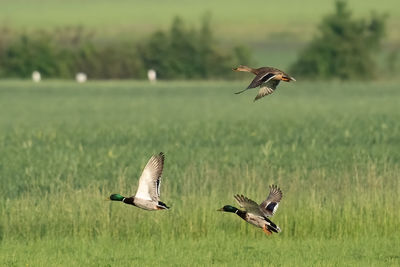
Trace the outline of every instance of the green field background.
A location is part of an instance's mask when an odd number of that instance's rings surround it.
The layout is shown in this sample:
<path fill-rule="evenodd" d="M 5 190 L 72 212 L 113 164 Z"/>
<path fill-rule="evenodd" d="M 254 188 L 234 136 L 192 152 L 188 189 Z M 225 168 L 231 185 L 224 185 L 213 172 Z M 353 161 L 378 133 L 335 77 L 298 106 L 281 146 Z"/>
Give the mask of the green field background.
<path fill-rule="evenodd" d="M 227 0 L 215 1 L 211 0 L 199 1 L 176 0 L 162 1 L 137 1 L 117 0 L 113 1 L 101 0 L 72 0 L 68 1 L 54 0 L 1 0 L 0 5 L 0 24 L 22 29 L 35 29 L 52 28 L 75 25 L 81 25 L 99 31 L 103 35 L 107 34 L 124 36 L 124 38 L 139 38 L 158 29 L 166 29 L 174 16 L 180 16 L 192 26 L 197 25 L 205 12 L 210 12 L 213 17 L 214 25 L 219 37 L 227 41 L 232 40 L 246 43 L 269 42 L 288 40 L 293 41 L 302 41 L 309 40 L 315 32 L 315 26 L 324 15 L 334 12 L 334 1 L 329 0 L 325 1 L 311 0 L 302 1 L 288 0 L 283 2 L 255 0 L 248 1 L 236 0 Z M 400 41 L 400 35 L 397 29 L 400 27 L 400 3 L 396 0 L 384 0 L 379 2 L 371 0 L 348 0 L 348 4 L 356 17 L 367 16 L 373 11 L 387 14 L 389 27 L 389 39 L 393 41 Z"/>
<path fill-rule="evenodd" d="M 373 83 L 305 82 L 282 84 L 274 94 L 253 103 L 255 89 L 238 96 L 233 94 L 247 85 L 247 81 L 229 82 L 160 82 L 152 85 L 144 82 L 91 82 L 84 84 L 55 81 L 33 84 L 29 82 L 1 81 L 0 86 L 0 253 L 0 262 L 6 266 L 151 266 L 193 265 L 254 266 L 327 266 L 350 265 L 399 266 L 400 216 L 399 208 L 400 116 L 398 82 Z M 161 151 L 166 153 L 161 200 L 173 208 L 167 211 L 148 212 L 120 203 L 104 200 L 113 192 L 128 196 L 135 193 L 141 170 L 151 155 Z M 235 215 L 215 211 L 226 204 L 236 205 L 232 195 L 239 193 L 259 202 L 267 196 L 269 184 L 279 184 L 284 194 L 279 210 L 272 220 L 282 228 L 282 233 L 268 237 L 262 231 L 246 223 Z"/>

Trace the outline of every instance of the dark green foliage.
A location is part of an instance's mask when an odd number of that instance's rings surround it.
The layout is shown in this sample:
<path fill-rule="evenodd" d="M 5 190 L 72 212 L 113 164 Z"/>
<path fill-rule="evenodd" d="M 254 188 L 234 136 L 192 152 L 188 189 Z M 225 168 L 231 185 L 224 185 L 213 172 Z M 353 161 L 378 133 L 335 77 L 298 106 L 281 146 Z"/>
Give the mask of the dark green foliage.
<path fill-rule="evenodd" d="M 46 76 L 53 76 L 61 74 L 57 62 L 57 49 L 55 49 L 55 45 L 47 34 L 42 34 L 37 38 L 33 38 L 25 34 L 23 34 L 19 39 L 10 46 L 4 50 L 1 62 L 2 62 L 2 74 L 7 77 L 26 77 L 31 75 L 32 71 L 37 70 Z"/>
<path fill-rule="evenodd" d="M 223 51 L 217 44 L 213 36 L 210 24 L 210 15 L 205 15 L 199 30 L 193 29 L 186 29 L 182 20 L 176 17 L 168 32 L 157 31 L 146 40 L 138 44 L 134 44 L 118 40 L 103 40 L 103 42 L 95 41 L 93 34 L 86 31 L 81 27 L 60 29 L 50 33 L 42 31 L 19 35 L 15 33 L 10 37 L 3 28 L 0 38 L 0 77 L 15 77 L 28 78 L 34 70 L 38 71 L 46 78 L 73 78 L 77 72 L 84 72 L 92 79 L 124 78 L 145 79 L 147 70 L 151 68 L 156 70 L 159 78 L 166 79 L 192 79 L 215 78 L 228 78 L 232 76 L 231 67 L 238 64 L 249 64 L 250 53 L 244 47 L 236 47 L 231 51 Z"/>
<path fill-rule="evenodd" d="M 129 44 L 120 43 L 103 46 L 97 46 L 93 43 L 89 42 L 80 46 L 77 50 L 73 51 L 74 61 L 73 69 L 70 70 L 76 72 L 81 71 L 88 74 L 89 77 L 96 79 L 129 78 L 141 78 L 145 77 L 144 72 L 141 68 L 141 64 L 136 55 L 136 53 Z"/>
<path fill-rule="evenodd" d="M 369 20 L 362 19 L 358 20 L 352 18 L 352 14 L 348 9 L 345 1 L 337 1 L 335 13 L 324 18 L 319 27 L 319 33 L 303 51 L 300 55 L 298 60 L 292 65 L 290 73 L 296 76 L 302 76 L 308 78 L 322 78 L 326 79 L 330 78 L 349 79 L 373 79 L 376 73 L 376 65 L 374 57 L 379 50 L 381 41 L 384 34 L 385 22 L 383 15 L 372 14 Z"/>
<path fill-rule="evenodd" d="M 141 64 L 132 45 L 120 42 L 115 42 L 104 44 L 100 44 L 93 41 L 93 35 L 84 31 L 82 27 L 72 28 L 60 29 L 50 33 L 41 31 L 28 34 L 23 34 L 17 37 L 4 39 L 0 37 L 0 77 L 13 77 L 28 78 L 34 70 L 39 71 L 46 78 L 73 78 L 77 72 L 84 72 L 91 78 L 103 79 L 104 78 L 141 78 L 145 77 L 145 72 L 141 69 Z"/>
<path fill-rule="evenodd" d="M 250 54 L 245 48 L 240 47 L 236 47 L 231 51 L 223 51 L 218 46 L 213 36 L 210 24 L 210 16 L 206 15 L 203 19 L 201 27 L 199 30 L 185 28 L 183 21 L 178 17 L 175 18 L 168 33 L 161 32 L 157 32 L 150 37 L 147 41 L 137 47 L 143 63 L 146 69 L 155 69 L 161 78 L 166 79 L 180 78 L 189 79 L 214 78 L 226 78 L 232 76 L 231 67 L 237 64 L 249 64 Z"/>

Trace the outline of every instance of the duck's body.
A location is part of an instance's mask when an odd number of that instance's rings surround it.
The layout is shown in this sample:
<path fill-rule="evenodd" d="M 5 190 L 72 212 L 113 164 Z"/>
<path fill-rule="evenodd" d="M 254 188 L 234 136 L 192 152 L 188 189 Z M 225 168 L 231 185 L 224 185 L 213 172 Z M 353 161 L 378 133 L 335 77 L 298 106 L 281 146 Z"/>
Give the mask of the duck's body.
<path fill-rule="evenodd" d="M 149 200 L 142 199 L 133 197 L 124 197 L 118 194 L 114 194 L 110 196 L 110 199 L 116 201 L 120 201 L 126 204 L 132 205 L 140 208 L 146 210 L 154 210 L 169 209 L 169 207 L 164 203 L 160 201 L 156 202 Z"/>
<path fill-rule="evenodd" d="M 242 195 L 235 195 L 234 197 L 235 199 L 243 210 L 237 208 L 229 205 L 224 206 L 223 208 L 219 209 L 219 211 L 231 212 L 236 214 L 244 220 L 249 223 L 257 227 L 262 228 L 264 232 L 268 235 L 272 234 L 272 232 L 278 233 L 282 230 L 268 218 L 273 216 L 277 209 L 280 201 L 282 197 L 282 193 L 280 189 L 276 186 L 272 185 L 270 188 L 270 193 L 266 200 L 259 205 L 252 200 Z"/>
<path fill-rule="evenodd" d="M 161 177 L 165 158 L 162 152 L 157 155 L 152 156 L 145 167 L 139 180 L 139 186 L 135 196 L 128 197 L 124 197 L 119 194 L 112 194 L 109 199 L 115 201 L 120 201 L 126 204 L 129 204 L 141 208 L 145 210 L 153 210 L 170 209 L 164 202 L 159 201 L 160 193 Z"/>
<path fill-rule="evenodd" d="M 255 74 L 256 76 L 247 88 L 235 94 L 239 94 L 249 89 L 255 88 L 260 86 L 260 90 L 254 100 L 255 101 L 267 95 L 272 94 L 278 85 L 280 81 L 290 82 L 291 81 L 296 81 L 295 79 L 286 73 L 276 68 L 272 67 L 262 67 L 257 69 L 242 65 L 232 70 L 236 71 L 249 72 Z"/>

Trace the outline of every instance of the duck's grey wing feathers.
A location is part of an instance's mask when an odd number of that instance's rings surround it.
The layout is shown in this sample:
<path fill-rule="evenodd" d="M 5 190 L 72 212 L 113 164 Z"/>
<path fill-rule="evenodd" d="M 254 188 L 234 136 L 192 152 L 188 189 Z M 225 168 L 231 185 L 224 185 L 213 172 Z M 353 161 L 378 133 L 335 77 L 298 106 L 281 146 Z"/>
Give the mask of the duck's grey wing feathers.
<path fill-rule="evenodd" d="M 275 90 L 280 81 L 281 80 L 269 80 L 269 81 L 261 85 L 260 89 L 254 100 L 255 101 L 267 95 L 272 94 Z"/>
<path fill-rule="evenodd" d="M 247 88 L 247 89 L 254 88 L 255 88 L 263 84 L 264 83 L 266 83 L 272 79 L 276 76 L 275 74 L 268 72 L 264 72 L 266 73 L 261 73 L 257 75 L 256 76 Z"/>
<path fill-rule="evenodd" d="M 263 216 L 262 212 L 260 211 L 259 206 L 256 202 L 242 195 L 235 195 L 234 197 L 237 202 L 240 206 L 242 208 L 248 212 L 258 216 Z"/>

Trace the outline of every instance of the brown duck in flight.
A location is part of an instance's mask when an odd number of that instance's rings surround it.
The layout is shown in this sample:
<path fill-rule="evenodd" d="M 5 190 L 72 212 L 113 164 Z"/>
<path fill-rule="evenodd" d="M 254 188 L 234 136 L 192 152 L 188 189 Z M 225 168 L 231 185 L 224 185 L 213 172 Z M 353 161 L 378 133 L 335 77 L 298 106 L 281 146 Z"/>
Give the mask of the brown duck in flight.
<path fill-rule="evenodd" d="M 237 208 L 226 204 L 223 208 L 219 209 L 219 211 L 234 213 L 240 217 L 247 222 L 257 227 L 262 228 L 266 235 L 271 235 L 273 232 L 278 233 L 282 230 L 268 218 L 271 217 L 275 214 L 283 195 L 279 187 L 275 185 L 270 185 L 270 192 L 267 198 L 259 205 L 254 201 L 242 195 L 235 195 L 234 197 L 237 202 L 243 210 Z"/>
<path fill-rule="evenodd" d="M 278 85 L 280 81 L 290 82 L 291 81 L 296 81 L 295 79 L 284 72 L 276 68 L 270 67 L 263 67 L 255 69 L 244 65 L 240 65 L 240 66 L 232 70 L 237 71 L 250 72 L 256 75 L 256 76 L 247 88 L 235 94 L 239 94 L 249 89 L 255 88 L 261 86 L 258 93 L 254 100 L 255 101 L 267 95 L 272 94 Z"/>

